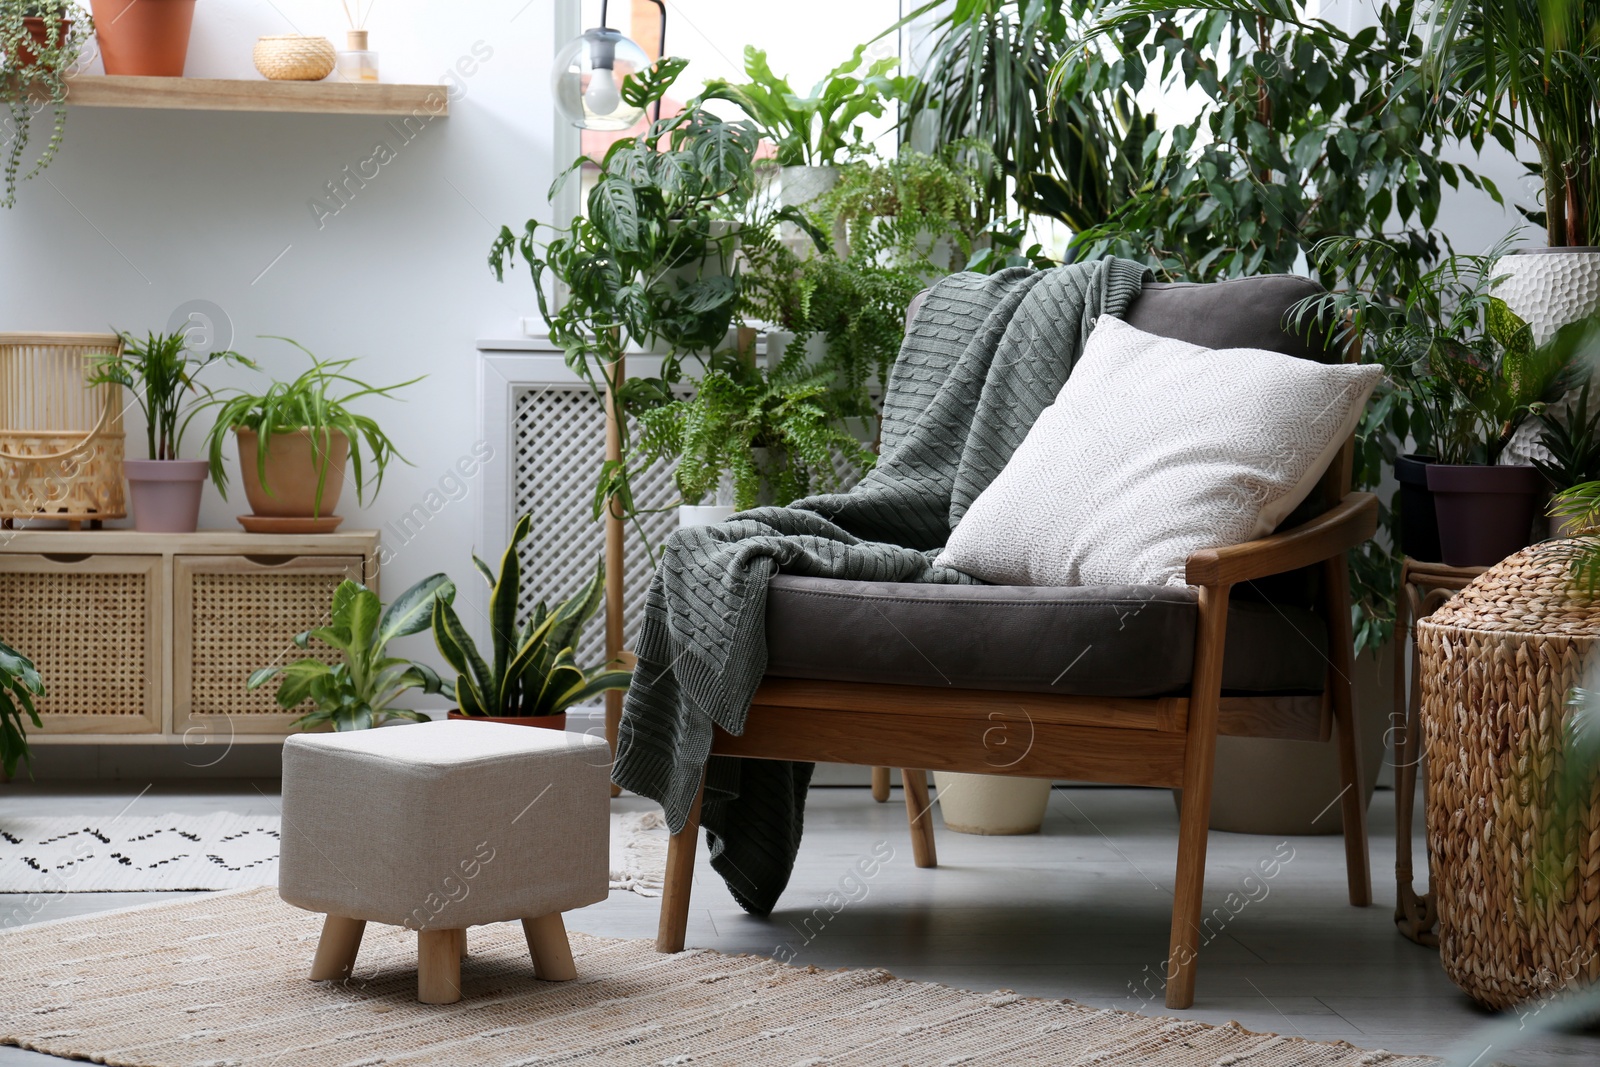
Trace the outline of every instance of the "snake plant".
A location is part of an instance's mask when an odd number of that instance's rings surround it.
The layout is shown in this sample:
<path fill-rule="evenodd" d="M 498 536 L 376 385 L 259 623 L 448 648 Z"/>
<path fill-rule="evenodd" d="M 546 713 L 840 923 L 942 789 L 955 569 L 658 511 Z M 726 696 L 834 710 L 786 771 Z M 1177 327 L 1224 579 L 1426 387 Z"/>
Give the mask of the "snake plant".
<path fill-rule="evenodd" d="M 410 587 L 385 609 L 374 592 L 347 578 L 334 592 L 328 625 L 297 634 L 293 642 L 304 650 L 314 640 L 340 652 L 342 661 L 331 665 L 315 658 L 261 668 L 250 675 L 246 687 L 252 691 L 281 675 L 275 701 L 286 710 L 294 708 L 309 697 L 318 707 L 294 723 L 303 730 L 331 725 L 337 732 L 379 726 L 388 718 L 427 722 L 426 714 L 392 707 L 393 702 L 412 688 L 431 694 L 448 691 L 432 668 L 385 654 L 389 641 L 427 629 L 436 603 L 449 603 L 456 589 L 444 574 L 434 574 Z"/>
<path fill-rule="evenodd" d="M 497 573 L 475 555 L 474 563 L 490 586 L 489 616 L 492 639 L 492 660 L 484 659 L 450 602 L 441 599 L 433 605 L 433 633 L 441 653 L 458 675 L 454 690 L 461 712 L 468 716 L 541 717 L 564 713 L 569 708 L 609 690 L 626 689 L 632 674 L 626 670 L 581 668 L 577 663 L 575 652 L 583 626 L 592 618 L 603 600 L 604 568 L 600 563 L 587 585 L 574 596 L 552 607 L 541 599 L 525 622 L 517 624 L 517 612 L 522 586 L 520 547 L 531 530 L 531 515 L 524 515 L 516 526 Z"/>

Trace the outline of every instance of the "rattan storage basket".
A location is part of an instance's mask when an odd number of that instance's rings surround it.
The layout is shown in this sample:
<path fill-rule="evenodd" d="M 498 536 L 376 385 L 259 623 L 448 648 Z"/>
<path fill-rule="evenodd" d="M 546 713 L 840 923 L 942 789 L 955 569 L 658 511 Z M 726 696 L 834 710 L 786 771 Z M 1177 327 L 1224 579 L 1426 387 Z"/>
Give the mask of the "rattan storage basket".
<path fill-rule="evenodd" d="M 38 334 L 0 333 L 0 520 L 47 518 L 77 523 L 125 517 L 126 513 L 123 486 L 124 435 L 122 417 L 123 389 L 117 385 L 87 386 L 93 356 L 120 350 L 120 339 L 114 334 Z"/>
<path fill-rule="evenodd" d="M 328 38 L 293 35 L 274 35 L 260 37 L 253 48 L 253 61 L 259 72 L 268 80 L 292 80 L 315 81 L 325 78 L 333 71 L 338 54 Z"/>
<path fill-rule="evenodd" d="M 1567 566 L 1573 542 L 1548 542 L 1515 554 L 1486 572 L 1417 627 L 1423 728 L 1428 776 L 1427 825 L 1443 967 L 1453 981 L 1481 1004 L 1499 1009 L 1600 978 L 1600 781 L 1577 811 L 1558 811 L 1552 802 L 1563 763 L 1567 692 L 1600 667 L 1600 604 L 1571 591 Z M 1537 863 L 1545 847 L 1566 863 L 1555 879 Z"/>

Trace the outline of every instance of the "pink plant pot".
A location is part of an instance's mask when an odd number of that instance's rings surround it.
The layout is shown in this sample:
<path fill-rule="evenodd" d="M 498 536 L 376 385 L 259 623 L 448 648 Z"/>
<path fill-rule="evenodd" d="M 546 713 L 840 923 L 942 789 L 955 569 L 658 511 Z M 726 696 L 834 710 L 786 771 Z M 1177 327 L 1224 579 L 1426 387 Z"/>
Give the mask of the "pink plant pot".
<path fill-rule="evenodd" d="M 124 467 L 129 486 L 135 529 L 141 532 L 172 533 L 191 533 L 196 531 L 204 486 L 209 474 L 208 463 L 202 460 L 124 460 Z"/>

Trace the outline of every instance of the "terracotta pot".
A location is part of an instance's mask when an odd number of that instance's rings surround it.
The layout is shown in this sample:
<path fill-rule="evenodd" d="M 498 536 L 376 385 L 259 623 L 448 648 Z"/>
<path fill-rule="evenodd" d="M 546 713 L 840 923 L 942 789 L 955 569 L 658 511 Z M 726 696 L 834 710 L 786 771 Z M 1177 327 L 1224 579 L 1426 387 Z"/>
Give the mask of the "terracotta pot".
<path fill-rule="evenodd" d="M 1542 479 L 1532 466 L 1428 465 L 1428 486 L 1434 495 L 1439 524 L 1443 562 L 1453 567 L 1490 566 L 1528 545 Z"/>
<path fill-rule="evenodd" d="M 128 481 L 135 529 L 141 532 L 176 533 L 191 533 L 196 530 L 204 485 L 209 474 L 209 464 L 202 460 L 124 460 L 124 469 Z"/>
<path fill-rule="evenodd" d="M 344 433 L 323 431 L 317 434 L 319 448 L 313 449 L 313 434 L 307 430 L 273 434 L 266 453 L 266 486 L 262 485 L 257 473 L 257 455 L 260 442 L 257 432 L 243 427 L 236 429 L 242 478 L 247 498 L 255 516 L 297 518 L 334 516 L 344 484 L 349 442 Z M 319 508 L 316 497 L 318 474 L 318 454 L 326 451 L 326 479 Z"/>
<path fill-rule="evenodd" d="M 183 77 L 196 0 L 93 0 L 92 7 L 97 39 L 106 74 L 113 75 Z"/>
<path fill-rule="evenodd" d="M 469 716 L 452 709 L 447 715 L 450 720 L 477 722 L 488 722 L 546 728 L 556 730 L 566 730 L 566 713 L 546 716 L 499 717 L 485 716 Z"/>
<path fill-rule="evenodd" d="M 37 49 L 42 50 L 49 47 L 49 38 L 48 25 L 44 19 L 36 16 L 27 16 L 22 21 L 29 36 L 36 44 Z M 24 42 L 18 42 L 17 51 L 18 65 L 22 67 L 35 66 L 38 62 L 38 51 Z M 62 19 L 60 23 L 60 32 L 59 41 L 66 41 L 73 23 L 71 20 Z"/>

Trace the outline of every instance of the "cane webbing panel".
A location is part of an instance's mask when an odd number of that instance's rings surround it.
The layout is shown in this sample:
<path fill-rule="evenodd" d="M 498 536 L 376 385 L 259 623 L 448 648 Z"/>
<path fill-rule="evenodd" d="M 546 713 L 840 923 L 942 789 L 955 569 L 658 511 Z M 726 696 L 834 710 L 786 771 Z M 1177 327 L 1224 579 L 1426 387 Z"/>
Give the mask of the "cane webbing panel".
<path fill-rule="evenodd" d="M 295 634 L 326 624 L 333 592 L 346 576 L 340 573 L 293 572 L 285 573 L 200 573 L 192 575 L 190 603 L 175 605 L 175 610 L 192 613 L 192 643 L 189 653 L 190 715 L 260 716 L 285 714 L 274 700 L 275 682 L 253 692 L 245 690 L 246 679 L 257 669 L 314 656 L 327 662 L 337 662 L 338 653 L 313 642 L 311 649 L 301 650 L 292 643 Z M 309 699 L 293 711 L 303 714 L 314 708 Z"/>
<path fill-rule="evenodd" d="M 153 600 L 158 594 L 147 571 L 108 573 L 86 572 L 34 572 L 0 571 L 0 637 L 33 660 L 41 674 L 48 694 L 36 703 L 40 713 L 140 718 L 150 713 L 147 702 L 157 667 L 150 646 L 148 622 Z"/>

